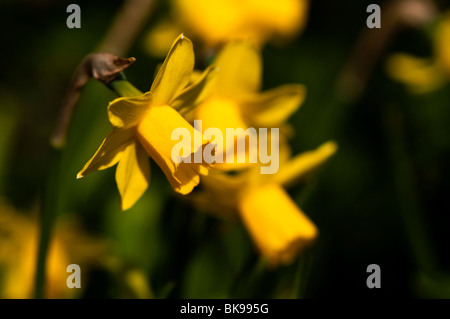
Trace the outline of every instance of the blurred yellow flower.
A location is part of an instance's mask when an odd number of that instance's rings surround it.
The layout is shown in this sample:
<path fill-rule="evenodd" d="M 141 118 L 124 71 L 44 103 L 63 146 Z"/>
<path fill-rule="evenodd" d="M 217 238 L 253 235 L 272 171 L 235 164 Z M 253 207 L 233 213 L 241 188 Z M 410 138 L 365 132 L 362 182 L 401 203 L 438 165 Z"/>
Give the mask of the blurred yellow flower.
<path fill-rule="evenodd" d="M 115 129 L 107 136 L 95 154 L 78 174 L 76 178 L 80 178 L 91 172 L 108 168 L 118 163 L 116 171 L 116 180 L 121 197 L 121 206 L 123 210 L 130 209 L 142 195 L 148 187 L 150 176 L 149 155 L 163 171 L 175 191 L 182 194 L 188 194 L 200 181 L 199 174 L 208 174 L 208 166 L 202 163 L 198 164 L 176 163 L 172 161 L 171 155 L 172 147 L 178 142 L 171 139 L 172 131 L 176 128 L 187 128 L 193 137 L 194 129 L 176 110 L 188 108 L 198 102 L 199 96 L 203 96 L 204 90 L 214 73 L 214 68 L 208 68 L 195 83 L 188 85 L 194 66 L 194 56 L 192 42 L 181 34 L 175 41 L 156 77 L 149 92 L 137 97 L 121 97 L 111 102 L 108 107 L 109 120 Z M 195 153 L 201 146 L 192 144 L 191 153 Z"/>
<path fill-rule="evenodd" d="M 244 1 L 234 0 L 193 0 L 189 1 L 181 0 L 173 0 L 175 16 L 188 33 L 199 37 L 205 41 L 208 46 L 213 46 L 238 39 L 250 39 L 259 45 L 269 40 L 279 40 L 297 35 L 305 25 L 309 1 L 305 0 L 248 0 Z"/>
<path fill-rule="evenodd" d="M 316 239 L 318 232 L 317 228 L 302 211 L 289 196 L 283 187 L 289 186 L 303 179 L 315 170 L 332 156 L 337 151 L 337 145 L 333 142 L 327 142 L 314 151 L 306 152 L 289 159 L 286 152 L 279 171 L 272 175 L 261 175 L 256 166 L 248 170 L 243 170 L 234 176 L 212 169 L 209 176 L 202 177 L 202 188 L 200 192 L 190 194 L 188 198 L 200 207 L 215 214 L 222 215 L 238 214 L 241 218 L 261 253 L 272 265 L 285 264 L 291 263 L 301 250 L 312 243 Z"/>
<path fill-rule="evenodd" d="M 209 97 L 185 115 L 188 120 L 202 120 L 202 127 L 203 133 L 209 128 L 219 128 L 224 134 L 227 128 L 241 128 L 245 130 L 250 127 L 257 128 L 275 128 L 284 126 L 285 120 L 298 109 L 304 100 L 306 93 L 305 86 L 297 84 L 288 84 L 260 93 L 262 74 L 262 58 L 259 50 L 246 41 L 234 41 L 225 46 L 212 64 L 220 70 L 210 91 Z M 216 152 L 222 152 L 226 157 L 226 150 L 235 146 L 234 140 L 227 144 L 217 141 L 213 141 L 218 143 Z M 236 163 L 216 163 L 215 168 L 229 170 L 244 166 L 248 161 L 244 165 Z M 239 138 L 244 136 L 236 136 Z"/>
<path fill-rule="evenodd" d="M 281 263 L 290 263 L 300 250 L 309 244 L 316 238 L 318 231 L 316 227 L 300 209 L 281 186 L 277 184 L 267 184 L 247 191 L 241 198 L 238 209 L 243 220 L 254 240 L 264 256 L 268 258 L 270 262 L 274 264 Z"/>
<path fill-rule="evenodd" d="M 450 12 L 447 12 L 442 18 L 437 25 L 433 35 L 434 56 L 430 58 L 422 58 L 403 53 L 397 53 L 392 55 L 387 61 L 386 65 L 387 73 L 396 80 L 405 84 L 411 92 L 417 94 L 430 92 L 441 87 L 449 80 L 450 76 Z"/>
<path fill-rule="evenodd" d="M 157 25 L 150 30 L 145 39 L 145 48 L 151 56 L 160 56 L 166 52 L 170 45 L 173 34 L 184 32 L 191 37 L 203 42 L 206 48 L 217 47 L 234 40 L 248 39 L 259 47 L 269 41 L 280 43 L 295 37 L 303 30 L 306 23 L 309 4 L 309 0 L 248 0 L 244 1 L 232 0 L 193 0 L 189 1 L 181 0 L 172 0 L 171 16 L 162 18 Z"/>
<path fill-rule="evenodd" d="M 13 207 L 0 203 L 0 279 L 0 298 L 15 299 L 32 298 L 35 280 L 36 259 L 38 250 L 39 233 L 36 219 L 15 211 Z M 77 289 L 69 289 L 66 282 L 69 274 L 66 270 L 68 265 L 74 263 L 82 265 L 83 269 L 90 264 L 101 263 L 101 259 L 104 254 L 106 247 L 103 242 L 85 235 L 77 224 L 72 221 L 66 220 L 57 223 L 53 238 L 50 245 L 47 260 L 46 298 L 70 298 L 75 296 Z"/>

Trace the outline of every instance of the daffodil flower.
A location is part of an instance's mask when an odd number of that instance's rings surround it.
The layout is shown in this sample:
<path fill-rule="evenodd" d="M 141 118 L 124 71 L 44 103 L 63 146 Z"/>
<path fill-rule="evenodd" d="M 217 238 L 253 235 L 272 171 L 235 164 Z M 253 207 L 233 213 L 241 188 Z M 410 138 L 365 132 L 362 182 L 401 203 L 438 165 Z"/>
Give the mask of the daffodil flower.
<path fill-rule="evenodd" d="M 151 28 L 147 34 L 144 45 L 147 52 L 152 56 L 158 57 L 163 56 L 171 44 L 174 35 L 179 34 L 183 30 L 191 37 L 203 43 L 206 49 L 217 48 L 231 41 L 237 40 L 248 39 L 260 48 L 268 41 L 278 44 L 283 44 L 298 35 L 303 30 L 307 20 L 307 14 L 309 6 L 309 0 L 248 0 L 244 1 L 234 0 L 193 0 L 189 1 L 181 0 L 173 0 L 170 15 L 162 18 L 157 22 L 156 26 Z"/>
<path fill-rule="evenodd" d="M 337 151 L 337 145 L 333 142 L 327 142 L 315 150 L 303 153 L 293 158 L 289 158 L 286 151 L 280 170 L 274 175 L 261 175 L 256 167 L 246 170 L 242 170 L 239 174 L 229 175 L 217 170 L 212 170 L 209 176 L 202 177 L 202 188 L 200 192 L 190 194 L 188 198 L 202 208 L 213 213 L 223 216 L 238 214 L 242 220 L 261 253 L 272 265 L 285 264 L 291 263 L 301 250 L 312 243 L 318 235 L 318 229 L 314 224 L 289 196 L 283 187 L 289 187 L 309 175 L 331 157 Z"/>
<path fill-rule="evenodd" d="M 207 174 L 209 165 L 201 163 L 175 163 L 171 157 L 172 147 L 178 142 L 171 139 L 172 131 L 176 128 L 186 128 L 194 137 L 194 128 L 178 113 L 178 109 L 188 108 L 199 102 L 199 96 L 203 96 L 204 90 L 214 74 L 214 68 L 208 68 L 195 83 L 189 85 L 194 65 L 194 56 L 192 42 L 181 34 L 174 43 L 155 79 L 149 92 L 135 97 L 123 97 L 116 99 L 109 104 L 108 109 L 109 120 L 114 127 L 112 131 L 105 139 L 95 154 L 78 174 L 78 179 L 94 171 L 105 169 L 117 164 L 116 175 L 116 180 L 121 197 L 121 206 L 123 210 L 129 209 L 142 195 L 149 185 L 150 175 L 149 156 L 155 161 L 162 170 L 175 191 L 182 194 L 188 194 L 200 181 L 199 174 Z M 191 154 L 208 142 L 203 142 L 203 145 L 191 145 Z"/>
<path fill-rule="evenodd" d="M 404 53 L 396 53 L 389 57 L 386 64 L 387 73 L 394 79 L 405 84 L 410 91 L 418 94 L 430 92 L 440 88 L 450 79 L 450 12 L 447 12 L 442 18 L 437 25 L 433 36 L 434 56 L 430 58 L 423 58 Z"/>
<path fill-rule="evenodd" d="M 228 44 L 218 55 L 212 64 L 220 70 L 212 87 L 209 97 L 185 115 L 188 120 L 202 120 L 202 127 L 203 133 L 209 128 L 219 128 L 225 137 L 226 128 L 241 128 L 245 130 L 249 128 L 284 128 L 286 119 L 298 109 L 304 100 L 306 91 L 304 85 L 290 84 L 280 86 L 264 92 L 260 92 L 262 73 L 262 58 L 259 50 L 247 41 L 236 41 Z M 227 149 L 235 146 L 232 139 L 229 144 L 216 141 L 217 145 L 216 152 L 226 154 Z M 217 163 L 215 167 L 219 169 L 236 169 L 243 166 L 236 163 Z M 244 137 L 242 133 L 237 139 Z M 233 153 L 237 156 L 237 152 Z"/>
<path fill-rule="evenodd" d="M 174 0 L 174 15 L 182 26 L 186 28 L 194 35 L 203 39 L 209 47 L 239 39 L 250 39 L 256 43 L 261 44 L 269 40 L 279 40 L 297 35 L 305 25 L 309 0 L 248 0 L 244 1 L 234 0 L 193 0 L 189 1 L 181 0 Z"/>

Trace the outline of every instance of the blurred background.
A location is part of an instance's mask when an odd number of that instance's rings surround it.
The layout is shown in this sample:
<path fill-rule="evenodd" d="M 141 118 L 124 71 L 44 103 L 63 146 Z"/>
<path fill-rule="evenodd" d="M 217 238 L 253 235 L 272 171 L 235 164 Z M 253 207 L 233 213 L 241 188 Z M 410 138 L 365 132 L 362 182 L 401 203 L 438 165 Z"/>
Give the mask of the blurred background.
<path fill-rule="evenodd" d="M 450 1 L 322 1 L 310 2 L 303 29 L 281 43 L 270 41 L 261 46 L 264 63 L 263 86 L 266 90 L 285 83 L 304 83 L 308 92 L 304 104 L 289 120 L 296 132 L 290 142 L 294 154 L 309 150 L 330 139 L 337 141 L 340 149 L 313 179 L 289 189 L 289 194 L 318 227 L 320 235 L 315 245 L 300 255 L 293 264 L 272 269 L 260 265 L 256 249 L 242 223 L 218 219 L 177 199 L 160 169 L 152 161 L 152 179 L 148 190 L 131 210 L 121 212 L 113 168 L 77 181 L 76 174 L 92 155 L 111 128 L 106 115 L 106 106 L 116 95 L 99 82 L 92 80 L 84 87 L 70 129 L 62 160 L 58 198 L 62 208 L 51 238 L 58 238 L 52 244 L 47 297 L 70 298 L 294 298 L 368 297 L 450 298 L 450 258 L 447 245 L 450 241 L 450 205 L 448 199 L 450 183 L 450 76 L 436 89 L 418 95 L 388 73 L 387 64 L 391 55 L 401 52 L 426 59 L 436 57 L 435 32 L 450 6 Z M 60 105 L 75 69 L 85 55 L 106 46 L 112 26 L 132 1 L 77 1 L 81 8 L 81 29 L 66 28 L 68 1 L 44 0 L 7 0 L 0 3 L 0 32 L 2 41 L 0 83 L 0 298 L 29 298 L 33 287 L 34 251 L 42 188 L 48 174 L 49 138 L 56 124 Z M 152 1 L 131 39 L 116 50 L 124 57 L 133 56 L 138 60 L 125 72 L 129 81 L 142 91 L 149 90 L 157 66 L 163 61 L 165 53 L 160 57 L 149 41 L 163 20 L 175 24 L 181 20 L 174 12 L 170 1 Z M 200 39 L 180 25 L 169 43 L 182 31 L 193 40 L 199 67 L 204 67 L 211 53 Z M 65 267 L 71 263 L 80 264 L 82 271 L 82 289 L 67 290 Z M 366 8 L 371 3 L 379 3 L 382 9 L 382 28 L 370 30 L 366 25 Z M 381 268 L 381 289 L 367 289 L 368 264 L 378 264 Z M 395 2 L 412 3 L 413 9 L 397 9 Z"/>

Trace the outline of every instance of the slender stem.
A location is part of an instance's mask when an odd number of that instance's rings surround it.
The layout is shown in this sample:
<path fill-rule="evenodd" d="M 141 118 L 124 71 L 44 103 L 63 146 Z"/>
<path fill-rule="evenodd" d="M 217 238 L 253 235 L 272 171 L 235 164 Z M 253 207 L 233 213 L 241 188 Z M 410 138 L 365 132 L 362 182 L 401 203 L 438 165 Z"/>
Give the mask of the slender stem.
<path fill-rule="evenodd" d="M 120 73 L 116 78 L 108 84 L 108 87 L 112 90 L 118 95 L 122 97 L 132 97 L 142 95 L 143 93 L 126 80 L 124 73 Z"/>
<path fill-rule="evenodd" d="M 313 261 L 313 257 L 309 251 L 305 251 L 301 256 L 297 264 L 297 268 L 295 274 L 293 287 L 291 293 L 291 298 L 296 299 L 301 299 L 305 298 L 306 292 L 307 282 L 310 276 Z"/>
<path fill-rule="evenodd" d="M 291 292 L 291 298 L 296 299 L 300 299 L 305 298 L 307 284 L 311 273 L 313 260 L 313 256 L 312 252 L 307 248 L 301 255 L 297 264 Z M 306 187 L 302 191 L 301 196 L 296 200 L 300 207 L 307 207 L 307 204 L 313 195 L 316 189 L 318 184 L 316 179 L 312 180 L 309 180 Z M 312 220 L 314 216 L 310 214 Z"/>
<path fill-rule="evenodd" d="M 40 299 L 44 298 L 46 259 L 47 254 L 54 222 L 58 212 L 60 211 L 62 190 L 59 181 L 62 158 L 62 149 L 58 148 L 52 147 L 50 152 L 49 161 L 49 166 L 47 180 L 44 187 L 41 208 L 41 221 L 39 247 L 37 261 L 37 267 L 35 281 L 35 298 Z"/>
<path fill-rule="evenodd" d="M 267 268 L 267 262 L 262 256 L 255 260 L 255 256 L 251 255 L 245 263 L 235 278 L 233 283 L 231 286 L 229 293 L 231 296 L 231 298 L 242 298 L 245 294 L 247 287 L 254 287 L 257 281 L 262 275 Z"/>
<path fill-rule="evenodd" d="M 392 160 L 395 185 L 399 206 L 405 225 L 413 256 L 419 268 L 428 273 L 434 273 L 437 269 L 437 260 L 434 254 L 433 246 L 429 239 L 429 233 L 425 217 L 421 208 L 421 204 L 416 189 L 417 183 L 415 176 L 412 162 L 407 152 L 403 134 L 403 116 L 398 109 L 392 109 L 387 115 L 388 120 L 387 125 L 387 137 L 390 142 L 390 155 Z"/>

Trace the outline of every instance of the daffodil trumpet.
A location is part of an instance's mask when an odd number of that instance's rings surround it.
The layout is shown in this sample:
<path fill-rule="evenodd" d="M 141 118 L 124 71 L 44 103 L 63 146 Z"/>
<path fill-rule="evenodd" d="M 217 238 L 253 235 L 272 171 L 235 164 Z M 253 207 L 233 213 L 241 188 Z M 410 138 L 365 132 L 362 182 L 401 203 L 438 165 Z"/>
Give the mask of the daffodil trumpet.
<path fill-rule="evenodd" d="M 259 128 L 259 131 L 251 127 L 244 130 L 243 128 L 226 128 L 225 137 L 219 128 L 211 127 L 205 130 L 202 138 L 202 120 L 194 120 L 194 136 L 192 137 L 190 131 L 183 127 L 177 128 L 173 130 L 171 138 L 179 141 L 172 149 L 171 155 L 173 163 L 191 163 L 193 158 L 194 163 L 200 163 L 205 162 L 210 164 L 217 163 L 236 163 L 251 163 L 270 164 L 268 165 L 261 165 L 260 170 L 261 174 L 274 174 L 278 171 L 279 165 L 279 128 L 270 128 L 270 140 L 267 128 Z M 199 150 L 191 157 L 191 151 L 192 138 L 194 141 L 195 149 Z M 213 141 L 205 147 L 201 148 L 204 138 Z M 236 147 L 229 147 L 225 153 L 223 145 L 230 145 Z"/>

